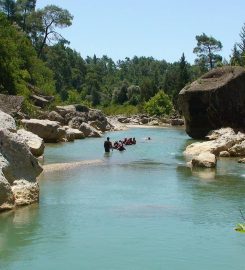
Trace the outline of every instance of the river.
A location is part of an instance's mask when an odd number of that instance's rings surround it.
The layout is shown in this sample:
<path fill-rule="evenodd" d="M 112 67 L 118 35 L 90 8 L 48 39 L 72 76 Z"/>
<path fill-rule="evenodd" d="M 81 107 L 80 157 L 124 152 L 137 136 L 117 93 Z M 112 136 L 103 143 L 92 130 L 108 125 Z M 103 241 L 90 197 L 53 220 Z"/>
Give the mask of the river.
<path fill-rule="evenodd" d="M 105 134 L 110 137 L 112 141 L 126 137 L 136 137 L 138 143 L 134 146 L 128 146 L 125 152 L 112 151 L 109 156 L 103 153 L 103 142 L 105 138 L 80 140 L 70 143 L 46 145 L 45 164 L 90 160 L 102 160 L 99 164 L 81 166 L 43 174 L 40 180 L 41 193 L 39 205 L 21 208 L 16 211 L 0 214 L 0 270 L 50 270 L 54 269 L 65 270 L 69 269 L 96 270 L 159 270 L 163 269 L 184 270 L 242 270 L 245 266 L 245 235 L 234 231 L 235 224 L 242 222 L 239 209 L 245 210 L 245 178 L 244 165 L 237 163 L 235 159 L 220 159 L 216 169 L 192 171 L 186 167 L 182 153 L 188 143 L 193 142 L 182 129 L 166 128 L 133 128 L 129 130 Z M 143 139 L 149 136 L 153 140 L 147 141 Z"/>

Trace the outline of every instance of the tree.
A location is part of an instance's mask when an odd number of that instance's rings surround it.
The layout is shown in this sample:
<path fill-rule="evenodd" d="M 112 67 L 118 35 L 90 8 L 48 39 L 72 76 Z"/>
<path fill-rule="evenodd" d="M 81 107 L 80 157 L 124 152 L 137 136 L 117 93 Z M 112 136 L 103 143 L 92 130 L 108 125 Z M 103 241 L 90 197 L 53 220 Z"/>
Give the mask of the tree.
<path fill-rule="evenodd" d="M 35 11 L 36 4 L 36 0 L 17 0 L 16 2 L 16 6 L 18 21 L 19 25 L 21 26 L 23 31 L 27 31 L 27 19 L 30 14 Z"/>
<path fill-rule="evenodd" d="M 163 90 L 160 90 L 157 94 L 148 101 L 145 105 L 145 110 L 151 115 L 155 115 L 159 116 L 168 115 L 172 112 L 173 108 L 173 106 L 171 100 L 167 94 L 165 94 Z"/>
<path fill-rule="evenodd" d="M 4 13 L 5 13 L 8 19 L 12 21 L 13 21 L 14 15 L 15 17 L 16 9 L 16 5 L 14 0 L 0 0 L 0 10 Z"/>
<path fill-rule="evenodd" d="M 51 41 L 58 41 L 64 39 L 56 30 L 56 28 L 62 28 L 70 26 L 72 23 L 73 16 L 70 14 L 68 10 L 60 8 L 60 7 L 53 5 L 49 5 L 42 9 L 37 11 L 38 16 L 40 16 L 42 24 L 42 28 L 39 34 L 38 40 L 40 44 L 38 44 L 38 56 L 40 57 L 43 51 L 44 46 L 48 43 L 51 43 Z"/>
<path fill-rule="evenodd" d="M 219 61 L 222 61 L 222 57 L 219 55 L 214 53 L 222 50 L 222 43 L 211 36 L 209 38 L 204 32 L 202 35 L 196 36 L 197 44 L 198 45 L 194 48 L 193 53 L 197 54 L 200 60 L 204 60 L 207 65 L 208 65 L 210 69 L 214 68 L 216 63 Z"/>
<path fill-rule="evenodd" d="M 238 43 L 237 44 L 238 48 L 239 47 L 241 53 L 245 52 L 245 22 L 241 30 L 239 35 L 241 39 L 242 40 Z"/>
<path fill-rule="evenodd" d="M 237 49 L 237 45 L 235 44 L 233 48 L 231 57 L 230 61 L 231 65 L 236 66 L 242 66 L 243 62 L 242 64 L 243 61 L 241 52 Z"/>

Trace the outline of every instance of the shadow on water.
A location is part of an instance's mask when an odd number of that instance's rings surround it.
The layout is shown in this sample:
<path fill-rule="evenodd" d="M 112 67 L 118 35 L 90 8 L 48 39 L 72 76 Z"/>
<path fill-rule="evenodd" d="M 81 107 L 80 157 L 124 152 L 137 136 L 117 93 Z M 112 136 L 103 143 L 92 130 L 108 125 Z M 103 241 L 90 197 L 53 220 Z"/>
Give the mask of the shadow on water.
<path fill-rule="evenodd" d="M 10 257 L 14 262 L 14 259 L 17 254 L 19 250 L 26 246 L 29 246 L 35 240 L 31 237 L 36 233 L 38 226 L 39 205 L 32 205 L 30 206 L 17 209 L 19 210 L 3 213 L 0 216 L 0 260 L 2 265 L 5 261 L 9 261 Z"/>

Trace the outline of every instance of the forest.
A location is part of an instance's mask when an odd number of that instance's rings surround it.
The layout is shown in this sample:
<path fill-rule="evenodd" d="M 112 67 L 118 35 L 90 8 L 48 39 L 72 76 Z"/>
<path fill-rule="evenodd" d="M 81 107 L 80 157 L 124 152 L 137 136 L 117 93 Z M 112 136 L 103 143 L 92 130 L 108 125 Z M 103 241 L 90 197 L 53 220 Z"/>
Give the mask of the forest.
<path fill-rule="evenodd" d="M 174 63 L 143 56 L 123 59 L 116 62 L 106 55 L 99 58 L 95 55 L 82 58 L 80 53 L 70 48 L 69 43 L 59 32 L 62 28 L 71 26 L 73 18 L 69 11 L 55 5 L 48 5 L 41 9 L 36 8 L 36 0 L 0 0 L 0 93 L 12 95 L 23 95 L 26 99 L 26 109 L 30 111 L 36 110 L 29 98 L 33 93 L 46 96 L 50 95 L 56 97 L 53 105 L 60 104 L 72 104 L 79 103 L 101 109 L 108 114 L 147 112 L 152 115 L 166 115 L 178 110 L 177 96 L 179 92 L 186 84 L 190 83 L 212 68 L 227 65 L 234 65 L 245 66 L 245 23 L 240 29 L 240 39 L 231 50 L 231 56 L 229 60 L 222 59 L 219 53 L 222 49 L 222 42 L 203 33 L 196 36 L 196 47 L 192 49 L 196 56 L 195 64 L 191 64 L 186 61 L 184 53 Z"/>

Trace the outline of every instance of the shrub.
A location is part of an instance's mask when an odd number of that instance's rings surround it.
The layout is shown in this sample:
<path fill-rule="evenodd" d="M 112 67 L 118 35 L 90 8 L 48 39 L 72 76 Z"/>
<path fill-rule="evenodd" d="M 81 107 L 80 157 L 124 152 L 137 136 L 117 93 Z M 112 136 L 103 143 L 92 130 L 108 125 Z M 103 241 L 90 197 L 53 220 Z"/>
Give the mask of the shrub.
<path fill-rule="evenodd" d="M 165 92 L 161 90 L 147 102 L 146 103 L 144 107 L 146 111 L 149 115 L 155 115 L 159 116 L 168 115 L 172 112 L 173 109 L 173 105 L 169 96 L 168 95 L 164 93 Z"/>

